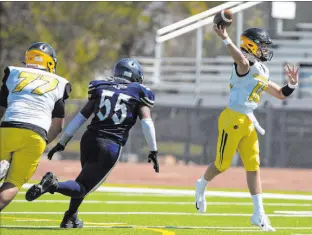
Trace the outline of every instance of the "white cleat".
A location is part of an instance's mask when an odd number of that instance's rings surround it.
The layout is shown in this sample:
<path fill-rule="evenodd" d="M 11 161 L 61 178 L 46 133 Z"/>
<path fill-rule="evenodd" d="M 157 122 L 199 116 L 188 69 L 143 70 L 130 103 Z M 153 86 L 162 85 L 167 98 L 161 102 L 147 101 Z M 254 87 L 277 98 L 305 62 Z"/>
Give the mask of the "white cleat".
<path fill-rule="evenodd" d="M 4 160 L 3 160 L 1 161 L 0 162 L 0 181 L 5 177 L 7 173 L 10 166 L 10 163 L 8 161 Z"/>
<path fill-rule="evenodd" d="M 275 232 L 276 230 L 270 225 L 270 221 L 268 217 L 265 215 L 259 215 L 253 214 L 251 218 L 251 222 L 252 224 L 257 226 L 261 228 L 264 231 L 268 232 L 272 231 L 270 232 Z"/>
<path fill-rule="evenodd" d="M 206 205 L 205 192 L 206 191 L 202 192 L 199 190 L 200 186 L 199 188 L 201 181 L 201 179 L 198 179 L 196 182 L 196 190 L 195 197 L 196 199 L 195 204 L 196 208 L 199 213 L 205 213 L 206 211 Z"/>

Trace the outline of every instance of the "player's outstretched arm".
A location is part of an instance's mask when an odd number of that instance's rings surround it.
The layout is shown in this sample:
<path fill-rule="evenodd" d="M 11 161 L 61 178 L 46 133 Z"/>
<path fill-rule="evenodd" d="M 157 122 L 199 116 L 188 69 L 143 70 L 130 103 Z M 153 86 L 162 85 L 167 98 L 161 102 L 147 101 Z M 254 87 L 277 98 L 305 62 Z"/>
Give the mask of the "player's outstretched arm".
<path fill-rule="evenodd" d="M 148 158 L 148 162 L 150 163 L 152 161 L 154 165 L 154 169 L 157 174 L 159 171 L 159 166 L 157 158 L 157 156 L 158 150 L 157 152 L 156 134 L 155 129 L 153 121 L 151 117 L 151 111 L 149 107 L 144 105 L 143 104 L 140 108 L 139 112 L 139 116 L 141 120 L 142 130 L 145 137 L 147 143 L 149 147 L 150 151 Z"/>
<path fill-rule="evenodd" d="M 298 84 L 299 78 L 299 68 L 295 68 L 294 64 L 291 69 L 289 65 L 287 64 L 286 68 L 284 70 L 286 74 L 288 77 L 288 83 L 283 87 L 281 87 L 275 83 L 271 81 L 270 81 L 268 85 L 268 90 L 267 88 L 266 92 L 275 97 L 282 100 L 291 95 L 293 91 L 294 91 Z"/>
<path fill-rule="evenodd" d="M 95 102 L 94 100 L 91 100 L 87 102 L 87 103 L 83 108 L 71 121 L 68 125 L 58 142 L 56 146 L 51 149 L 48 154 L 48 159 L 51 160 L 55 152 L 62 151 L 64 150 L 66 145 L 74 135 L 79 128 L 84 124 L 91 115 L 93 112 L 93 110 Z"/>
<path fill-rule="evenodd" d="M 237 71 L 240 75 L 245 74 L 248 72 L 250 67 L 248 59 L 246 58 L 240 50 L 240 49 L 235 46 L 232 42 L 230 38 L 227 33 L 226 29 L 221 26 L 216 26 L 218 25 L 214 24 L 213 28 L 216 33 L 223 41 L 223 42 L 227 47 L 233 59 L 237 65 Z"/>

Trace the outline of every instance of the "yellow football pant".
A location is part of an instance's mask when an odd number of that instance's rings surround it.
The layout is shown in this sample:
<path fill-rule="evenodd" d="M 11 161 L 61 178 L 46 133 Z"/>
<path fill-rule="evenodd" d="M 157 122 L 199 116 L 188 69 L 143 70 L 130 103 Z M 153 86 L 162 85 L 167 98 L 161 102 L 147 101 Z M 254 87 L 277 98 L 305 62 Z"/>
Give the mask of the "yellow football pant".
<path fill-rule="evenodd" d="M 11 183 L 17 187 L 20 188 L 32 177 L 37 167 L 40 158 L 44 151 L 46 146 L 46 142 L 41 136 L 34 132 L 30 130 L 18 128 L 0 128 L 0 160 L 6 160 L 10 163 L 10 167 L 5 179 L 4 182 L 8 182 Z"/>
<path fill-rule="evenodd" d="M 231 108 L 226 108 L 220 115 L 218 122 L 218 133 L 219 131 L 217 146 L 217 151 L 215 165 L 217 169 L 221 172 L 225 171 L 227 169 L 231 166 L 232 159 L 238 149 L 240 155 L 246 171 L 258 171 L 260 163 L 259 158 L 259 146 L 258 137 L 255 129 L 252 123 L 246 115 L 235 111 L 230 109 Z"/>

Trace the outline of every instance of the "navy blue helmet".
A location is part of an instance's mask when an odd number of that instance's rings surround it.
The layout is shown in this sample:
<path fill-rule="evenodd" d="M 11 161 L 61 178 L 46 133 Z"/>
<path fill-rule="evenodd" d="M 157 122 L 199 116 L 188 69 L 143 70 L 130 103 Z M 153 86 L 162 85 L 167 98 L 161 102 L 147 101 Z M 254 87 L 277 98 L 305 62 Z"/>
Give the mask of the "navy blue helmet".
<path fill-rule="evenodd" d="M 114 77 L 117 77 L 125 79 L 131 82 L 139 82 L 141 85 L 144 79 L 142 67 L 140 63 L 136 60 L 131 58 L 124 58 L 119 61 L 118 61 L 114 67 L 113 74 Z"/>

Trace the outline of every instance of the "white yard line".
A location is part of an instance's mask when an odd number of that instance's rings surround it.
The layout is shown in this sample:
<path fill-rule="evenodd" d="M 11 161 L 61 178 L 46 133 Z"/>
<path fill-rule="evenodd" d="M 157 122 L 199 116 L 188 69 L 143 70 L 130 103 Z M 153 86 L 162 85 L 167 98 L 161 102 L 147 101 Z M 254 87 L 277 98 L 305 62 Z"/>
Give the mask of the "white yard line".
<path fill-rule="evenodd" d="M 137 204 L 142 205 L 192 205 L 195 203 L 193 202 L 183 202 L 161 201 L 108 201 L 90 200 L 86 200 L 82 203 L 87 204 L 97 204 L 101 203 L 110 204 L 125 204 L 129 205 L 133 204 L 133 205 Z M 265 203 L 265 206 L 273 206 L 292 207 L 312 207 L 312 204 L 300 203 Z M 225 205 L 246 206 L 251 206 L 254 204 L 250 202 L 207 202 L 208 205 Z M 69 199 L 67 200 L 35 200 L 30 203 L 33 203 L 69 203 Z M 14 200 L 14 203 L 29 203 L 27 200 Z"/>
<path fill-rule="evenodd" d="M 312 211 L 274 211 L 274 213 L 278 214 L 282 214 L 297 215 L 311 215 L 312 217 Z"/>
<path fill-rule="evenodd" d="M 250 214 L 228 213 L 199 213 L 177 212 L 79 212 L 80 215 L 171 215 L 192 216 L 215 216 L 242 217 L 249 217 L 252 215 Z M 22 211 L 24 212 L 1 212 L 1 215 L 10 214 L 38 214 L 55 215 L 62 214 L 65 212 L 28 212 Z M 310 214 L 268 214 L 269 217 L 312 217 L 312 213 Z"/>
<path fill-rule="evenodd" d="M 0 225 L 0 228 L 48 228 L 46 229 L 51 228 L 57 228 L 62 229 L 58 226 L 40 226 L 42 225 L 36 226 L 32 226 L 24 225 L 26 226 L 20 225 Z M 119 226 L 108 226 L 102 225 L 104 226 L 84 226 L 84 228 L 116 228 Z"/>
<path fill-rule="evenodd" d="M 69 203 L 70 201 L 70 199 L 66 200 L 35 200 L 30 203 Z M 94 204 L 103 203 L 103 201 L 90 200 L 86 200 L 82 203 L 90 204 Z M 24 200 L 15 200 L 12 202 L 17 203 L 29 203 L 28 201 Z"/>
<path fill-rule="evenodd" d="M 236 227 L 228 226 L 230 227 L 224 226 L 225 227 L 217 226 L 148 226 L 134 225 L 114 226 L 110 226 L 104 225 L 102 226 L 83 226 L 86 228 L 150 228 L 171 229 L 218 229 L 226 231 L 244 231 L 248 230 L 253 231 L 259 231 L 263 232 L 257 227 Z M 36 225 L 34 226 L 28 225 L 22 226 L 24 225 L 0 225 L 0 228 L 59 228 L 59 226 L 46 226 Z M 311 230 L 312 228 L 312 227 L 275 227 L 276 229 L 281 230 Z"/>
<path fill-rule="evenodd" d="M 91 222 L 84 222 L 84 224 L 95 225 L 111 226 L 114 225 L 126 225 L 126 223 L 122 223 L 114 222 L 111 223 L 107 222 L 103 223 Z M 22 219 L 18 219 L 20 220 L 14 220 L 17 222 L 55 222 L 55 220 L 51 220 L 47 219 L 48 220 L 40 219 L 36 219 L 32 220 L 28 219 L 29 220 Z"/>
<path fill-rule="evenodd" d="M 175 202 L 165 201 L 167 202 L 161 201 L 103 201 L 104 203 L 109 204 L 129 204 L 150 205 L 192 205 L 195 203 L 193 202 Z M 312 207 L 312 204 L 290 203 L 264 203 L 266 207 L 267 206 L 277 206 L 290 207 L 294 206 L 305 207 Z M 253 204 L 254 203 L 244 202 L 207 202 L 208 206 L 211 205 L 227 205 L 246 206 L 252 206 Z"/>
<path fill-rule="evenodd" d="M 124 193 L 147 194 L 163 195 L 190 196 L 194 196 L 196 191 L 192 190 L 170 189 L 150 188 L 141 188 L 121 187 L 101 186 L 95 191 L 99 192 L 103 192 Z M 304 200 L 312 200 L 312 195 L 289 194 L 266 193 L 263 193 L 263 198 L 272 199 L 283 199 Z M 250 193 L 246 192 L 236 192 L 216 191 L 212 191 L 206 190 L 206 196 L 224 197 L 239 198 L 250 198 Z M 24 184 L 22 188 L 28 188 L 32 186 L 32 184 Z"/>

